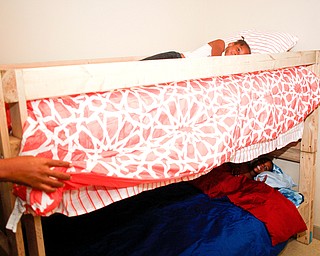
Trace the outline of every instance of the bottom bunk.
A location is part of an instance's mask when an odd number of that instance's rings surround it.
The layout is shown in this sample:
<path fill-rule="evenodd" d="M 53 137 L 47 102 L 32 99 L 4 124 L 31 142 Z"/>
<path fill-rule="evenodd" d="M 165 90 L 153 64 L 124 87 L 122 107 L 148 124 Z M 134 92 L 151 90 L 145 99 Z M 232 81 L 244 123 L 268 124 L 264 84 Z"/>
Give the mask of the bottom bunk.
<path fill-rule="evenodd" d="M 221 171 L 222 166 L 208 174 L 190 182 L 181 182 L 158 188 L 120 201 L 92 213 L 75 217 L 68 217 L 58 214 L 42 218 L 46 255 L 72 255 L 76 256 L 95 255 L 222 255 L 278 255 L 286 245 L 287 240 L 299 232 L 305 230 L 305 225 L 297 210 L 296 206 L 275 189 L 262 182 L 252 180 Z"/>

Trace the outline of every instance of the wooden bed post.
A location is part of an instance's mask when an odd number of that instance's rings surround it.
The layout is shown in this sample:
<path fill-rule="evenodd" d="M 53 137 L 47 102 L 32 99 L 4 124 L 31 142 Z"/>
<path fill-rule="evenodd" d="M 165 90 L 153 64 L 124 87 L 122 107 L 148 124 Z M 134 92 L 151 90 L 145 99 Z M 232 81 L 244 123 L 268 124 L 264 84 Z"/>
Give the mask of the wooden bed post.
<path fill-rule="evenodd" d="M 16 233 L 13 232 L 4 228 L 13 208 L 15 198 L 12 194 L 12 184 L 8 182 L 0 182 L 0 196 L 1 206 L 0 211 L 1 225 L 0 229 L 1 231 L 0 244 L 3 244 L 2 248 L 5 253 L 9 255 L 25 255 L 25 250 L 21 225 L 19 222 Z M 7 124 L 6 118 L 6 114 L 3 90 L 2 81 L 2 75 L 1 73 L 0 88 L 0 116 L 3 118 L 0 118 L 0 123 L 1 157 L 8 158 L 14 156 L 12 153 L 10 139 Z"/>
<path fill-rule="evenodd" d="M 305 203 L 301 205 L 301 209 L 299 210 L 306 223 L 307 227 L 307 231 L 302 233 L 298 234 L 297 240 L 303 243 L 308 244 L 312 241 L 313 227 L 314 198 L 315 186 L 316 157 L 317 151 L 318 122 L 318 110 L 315 110 L 307 119 L 305 123 L 303 136 L 301 142 L 300 165 L 300 171 L 299 190 L 304 196 Z"/>
<path fill-rule="evenodd" d="M 10 110 L 12 125 L 12 136 L 9 136 L 6 119 L 5 102 L 2 81 L 2 75 L 1 78 L 0 103 L 0 113 L 3 118 L 0 118 L 0 124 L 1 128 L 0 132 L 1 136 L 1 153 L 4 158 L 17 156 L 19 152 L 20 142 L 22 135 L 22 125 L 27 116 L 26 101 L 23 87 L 22 70 L 17 70 L 11 75 L 10 79 L 14 79 L 15 88 L 11 88 L 16 97 L 10 104 Z M 6 229 L 4 227 L 12 211 L 15 199 L 15 198 L 12 194 L 12 184 L 7 182 L 0 182 L 0 194 L 5 196 L 1 196 L 1 217 L 3 216 L 1 230 L 4 229 L 3 233 L 7 234 L 9 253 L 8 255 L 16 255 L 21 256 L 26 255 L 25 246 L 21 222 L 19 222 L 16 233 Z M 39 216 L 35 217 L 29 214 L 22 217 L 22 222 L 25 228 L 25 232 L 28 246 L 28 251 L 30 256 L 41 256 L 45 255 L 43 236 L 42 232 L 41 219 Z"/>
<path fill-rule="evenodd" d="M 313 234 L 313 223 L 314 207 L 315 185 L 315 181 L 316 179 L 315 174 L 319 167 L 317 162 L 318 146 L 318 134 L 319 132 L 318 123 L 320 111 L 317 109 L 306 119 L 305 123 L 303 136 L 301 142 L 300 165 L 300 171 L 299 190 L 304 196 L 305 203 L 299 210 L 306 223 L 307 227 L 307 231 L 299 234 L 298 233 L 297 240 L 303 243 L 307 244 L 311 243 Z M 318 76 L 320 75 L 320 51 L 317 51 L 316 63 L 309 68 Z"/>

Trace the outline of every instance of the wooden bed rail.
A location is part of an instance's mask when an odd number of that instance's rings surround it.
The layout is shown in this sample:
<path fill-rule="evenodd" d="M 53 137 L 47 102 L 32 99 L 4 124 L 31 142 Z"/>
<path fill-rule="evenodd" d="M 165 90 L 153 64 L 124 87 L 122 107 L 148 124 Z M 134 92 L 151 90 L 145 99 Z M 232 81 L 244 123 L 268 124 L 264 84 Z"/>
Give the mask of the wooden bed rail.
<path fill-rule="evenodd" d="M 219 57 L 184 59 L 175 59 L 140 61 L 133 61 L 121 62 L 59 66 L 32 68 L 27 68 L 11 69 L 6 71 L 3 77 L 3 86 L 6 93 L 5 98 L 6 102 L 17 102 L 19 93 L 14 91 L 20 89 L 16 84 L 23 85 L 22 89 L 27 100 L 77 94 L 81 93 L 98 92 L 122 88 L 175 81 L 180 81 L 188 79 L 218 76 L 263 70 L 268 70 L 301 65 L 310 65 L 316 63 L 316 51 L 307 51 L 303 52 L 294 52 L 275 54 L 244 55 Z"/>
<path fill-rule="evenodd" d="M 218 57 L 191 59 L 175 59 L 156 61 L 138 61 L 134 58 L 108 59 L 113 62 L 102 60 L 34 64 L 26 65 L 14 65 L 0 66 L 2 76 L 0 80 L 0 154 L 5 158 L 17 155 L 19 151 L 22 126 L 27 117 L 26 104 L 27 100 L 92 92 L 97 92 L 135 86 L 182 80 L 194 78 L 199 78 L 282 68 L 303 65 L 308 65 L 319 76 L 319 51 L 305 51 L 276 54 L 231 56 L 223 58 Z M 11 184 L 1 182 L 0 187 L 0 254 L 5 253 L 9 255 L 26 255 L 26 250 L 31 256 L 45 255 L 44 244 L 40 217 L 25 216 L 18 226 L 17 233 L 5 230 L 4 226 L 13 208 L 14 198 L 11 193 Z M 314 178 L 316 167 L 317 139 L 318 125 L 318 110 L 308 117 L 305 127 L 305 132 L 301 141 L 291 155 L 304 171 L 300 173 L 300 186 L 302 193 L 305 193 L 306 202 L 300 211 L 308 226 L 308 231 L 298 235 L 298 240 L 309 244 L 311 239 L 313 220 Z M 5 102 L 10 104 L 10 110 L 12 118 L 12 135 L 9 137 L 5 115 Z M 22 226 L 26 227 L 26 238 L 23 237 Z M 284 151 L 282 157 L 291 160 Z"/>

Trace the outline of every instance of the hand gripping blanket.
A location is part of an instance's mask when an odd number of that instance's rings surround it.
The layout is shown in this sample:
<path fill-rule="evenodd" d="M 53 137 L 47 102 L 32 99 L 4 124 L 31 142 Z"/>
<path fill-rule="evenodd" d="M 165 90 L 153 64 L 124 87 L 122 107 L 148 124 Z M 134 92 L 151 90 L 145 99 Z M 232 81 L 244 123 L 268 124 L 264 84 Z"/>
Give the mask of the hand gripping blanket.
<path fill-rule="evenodd" d="M 71 181 L 66 182 L 64 187 L 54 193 L 48 194 L 22 186 L 16 186 L 14 192 L 18 196 L 17 203 L 20 212 L 25 211 L 44 216 L 57 212 L 70 216 L 80 215 L 100 208 L 138 193 L 175 182 L 194 179 L 227 161 L 246 161 L 301 138 L 304 119 L 318 106 L 320 97 L 319 80 L 313 73 L 304 67 L 297 67 L 271 71 L 267 71 L 166 83 L 112 91 L 38 100 L 28 102 L 28 117 L 24 127 L 21 151 L 21 155 L 31 155 L 71 161 L 74 166 L 64 171 L 72 173 Z"/>

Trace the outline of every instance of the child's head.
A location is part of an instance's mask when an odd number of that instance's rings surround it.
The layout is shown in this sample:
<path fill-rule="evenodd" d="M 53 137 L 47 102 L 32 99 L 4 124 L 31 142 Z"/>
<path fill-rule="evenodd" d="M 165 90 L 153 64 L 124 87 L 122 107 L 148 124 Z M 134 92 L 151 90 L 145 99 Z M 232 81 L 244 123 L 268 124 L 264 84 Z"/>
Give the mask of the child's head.
<path fill-rule="evenodd" d="M 252 162 L 251 165 L 252 170 L 257 174 L 258 174 L 264 171 L 272 171 L 273 169 L 273 164 L 272 160 L 265 156 L 261 157 L 260 157 Z"/>
<path fill-rule="evenodd" d="M 244 38 L 241 39 L 234 42 L 229 43 L 225 50 L 225 55 L 238 55 L 251 54 L 251 50 L 249 46 L 246 41 L 245 41 Z"/>

